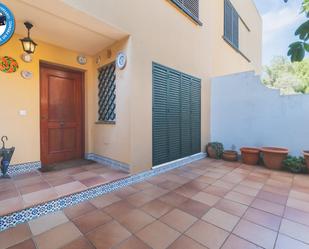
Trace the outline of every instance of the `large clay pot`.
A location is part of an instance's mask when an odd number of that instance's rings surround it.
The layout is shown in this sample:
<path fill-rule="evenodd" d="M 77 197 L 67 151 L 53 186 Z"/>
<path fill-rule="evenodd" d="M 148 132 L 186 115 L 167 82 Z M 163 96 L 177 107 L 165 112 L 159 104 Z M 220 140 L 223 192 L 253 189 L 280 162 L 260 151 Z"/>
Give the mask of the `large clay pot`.
<path fill-rule="evenodd" d="M 304 151 L 303 154 L 304 152 L 304 156 L 308 170 L 309 170 L 309 151 Z"/>
<path fill-rule="evenodd" d="M 282 168 L 283 161 L 285 160 L 287 156 L 289 151 L 285 148 L 271 147 L 263 147 L 262 146 L 261 151 L 263 154 L 263 159 L 264 163 L 267 168 L 272 169 L 278 170 Z"/>
<path fill-rule="evenodd" d="M 244 147 L 240 149 L 241 151 L 242 161 L 244 164 L 253 165 L 257 165 L 260 157 L 260 150 L 259 148 L 249 147 Z"/>
<path fill-rule="evenodd" d="M 209 145 L 207 145 L 207 151 L 208 157 L 215 159 L 217 158 L 216 151 Z"/>
<path fill-rule="evenodd" d="M 227 161 L 237 161 L 238 159 L 238 153 L 235 151 L 231 150 L 227 150 L 223 152 L 223 159 Z"/>

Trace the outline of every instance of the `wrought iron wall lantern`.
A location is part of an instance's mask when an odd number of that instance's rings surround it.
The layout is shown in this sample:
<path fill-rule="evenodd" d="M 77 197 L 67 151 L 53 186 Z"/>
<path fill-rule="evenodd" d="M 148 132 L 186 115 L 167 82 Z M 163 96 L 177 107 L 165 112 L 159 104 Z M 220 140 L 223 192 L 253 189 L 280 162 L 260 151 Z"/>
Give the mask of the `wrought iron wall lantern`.
<path fill-rule="evenodd" d="M 30 35 L 30 31 L 33 26 L 30 22 L 25 22 L 24 24 L 28 31 L 28 36 L 20 40 L 22 44 L 23 48 L 24 51 L 29 54 L 33 54 L 37 45 L 31 38 Z"/>

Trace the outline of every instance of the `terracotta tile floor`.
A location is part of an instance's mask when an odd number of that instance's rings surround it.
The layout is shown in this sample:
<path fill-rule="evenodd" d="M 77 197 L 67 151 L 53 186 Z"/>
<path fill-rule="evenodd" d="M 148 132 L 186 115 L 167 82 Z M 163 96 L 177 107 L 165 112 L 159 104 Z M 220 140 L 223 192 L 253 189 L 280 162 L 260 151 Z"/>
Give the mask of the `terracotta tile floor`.
<path fill-rule="evenodd" d="M 271 171 L 264 168 L 207 159 L 204 159 L 136 184 L 52 214 L 44 216 L 0 233 L 0 248 L 55 249 L 106 249 L 110 248 L 119 249 L 161 249 L 165 248 L 174 249 L 255 249 L 259 248 L 274 249 L 309 249 L 309 176 L 294 175 L 283 172 Z M 86 176 L 92 178 L 93 174 L 85 171 L 63 176 L 64 180 L 57 183 L 74 183 L 77 179 L 84 180 Z M 27 179 L 22 178 L 15 184 L 16 179 L 11 183 L 15 186 L 26 186 Z M 44 188 L 39 191 L 45 191 L 44 186 L 40 180 L 36 181 L 38 176 L 34 174 L 35 183 Z M 1 195 L 7 198 L 16 198 L 13 193 L 8 194 L 4 191 Z M 10 189 L 8 182 L 4 188 Z M 75 188 L 70 185 L 69 190 Z M 67 178 L 72 178 L 71 182 Z"/>
<path fill-rule="evenodd" d="M 91 164 L 58 171 L 42 173 L 40 171 L 36 171 L 15 176 L 10 179 L 0 179 L 0 216 L 20 210 L 24 208 L 52 200 L 93 187 L 100 185 L 128 176 L 128 174 L 99 164 L 94 163 Z"/>

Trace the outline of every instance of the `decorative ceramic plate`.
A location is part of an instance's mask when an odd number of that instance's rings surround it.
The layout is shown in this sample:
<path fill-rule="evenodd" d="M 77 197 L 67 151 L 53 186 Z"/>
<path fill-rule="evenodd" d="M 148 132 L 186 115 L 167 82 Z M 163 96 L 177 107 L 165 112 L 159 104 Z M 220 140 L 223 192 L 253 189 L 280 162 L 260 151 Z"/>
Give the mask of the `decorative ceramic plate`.
<path fill-rule="evenodd" d="M 84 55 L 81 55 L 77 56 L 77 62 L 82 65 L 85 65 L 87 63 L 87 59 Z"/>
<path fill-rule="evenodd" d="M 31 79 L 33 77 L 33 73 L 30 71 L 25 70 L 21 71 L 21 76 L 25 79 Z"/>
<path fill-rule="evenodd" d="M 11 57 L 7 56 L 3 56 L 5 57 L 0 57 L 0 71 L 1 71 L 5 73 L 13 73 L 17 71 L 19 66 L 18 65 L 17 61 Z"/>
<path fill-rule="evenodd" d="M 116 60 L 116 64 L 119 69 L 124 69 L 126 65 L 127 61 L 126 55 L 122 52 L 120 52 L 117 56 Z"/>
<path fill-rule="evenodd" d="M 31 54 L 25 53 L 23 53 L 21 57 L 22 57 L 23 61 L 29 63 L 32 61 L 32 57 Z"/>

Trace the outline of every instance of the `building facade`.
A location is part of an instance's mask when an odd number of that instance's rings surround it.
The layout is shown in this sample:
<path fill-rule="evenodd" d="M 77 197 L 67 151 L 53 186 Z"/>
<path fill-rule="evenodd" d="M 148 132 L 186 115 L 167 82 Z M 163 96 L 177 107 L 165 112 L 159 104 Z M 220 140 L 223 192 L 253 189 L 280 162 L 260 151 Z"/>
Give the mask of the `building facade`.
<path fill-rule="evenodd" d="M 118 163 L 133 173 L 150 169 L 154 166 L 203 151 L 210 138 L 210 102 L 211 96 L 210 81 L 212 77 L 247 71 L 261 72 L 262 20 L 252 0 L 108 0 L 104 1 L 96 0 L 89 2 L 81 0 L 46 1 L 38 0 L 6 0 L 2 2 L 11 9 L 16 18 L 16 32 L 9 42 L 0 47 L 0 56 L 10 56 L 16 59 L 19 65 L 18 71 L 10 74 L 0 72 L 0 135 L 9 136 L 8 144 L 17 147 L 12 164 L 40 162 L 47 164 L 87 156 L 93 159 L 99 158 Z M 22 49 L 19 39 L 25 36 L 23 21 L 31 21 L 34 25 L 31 37 L 39 44 L 30 64 L 21 59 Z M 116 59 L 120 52 L 126 56 L 126 65 L 122 70 L 116 64 Z M 23 79 L 20 73 L 25 70 L 33 73 L 32 79 Z M 86 64 L 79 63 L 76 58 L 82 54 L 87 60 Z"/>

